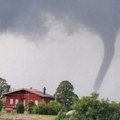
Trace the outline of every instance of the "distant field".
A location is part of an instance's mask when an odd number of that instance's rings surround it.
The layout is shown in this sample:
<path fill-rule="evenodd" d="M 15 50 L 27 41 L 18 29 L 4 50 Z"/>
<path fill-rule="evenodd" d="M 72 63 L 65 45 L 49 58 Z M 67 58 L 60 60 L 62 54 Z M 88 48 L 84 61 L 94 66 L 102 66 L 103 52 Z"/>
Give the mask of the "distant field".
<path fill-rule="evenodd" d="M 55 120 L 55 117 L 57 116 L 45 115 L 40 115 L 28 114 L 26 115 L 22 114 L 18 114 L 4 113 L 0 113 L 0 119 L 5 118 L 9 118 L 10 119 L 11 118 L 16 119 L 14 118 L 19 119 L 17 118 L 22 119 L 26 119 L 29 120 L 27 119 L 34 120 Z"/>

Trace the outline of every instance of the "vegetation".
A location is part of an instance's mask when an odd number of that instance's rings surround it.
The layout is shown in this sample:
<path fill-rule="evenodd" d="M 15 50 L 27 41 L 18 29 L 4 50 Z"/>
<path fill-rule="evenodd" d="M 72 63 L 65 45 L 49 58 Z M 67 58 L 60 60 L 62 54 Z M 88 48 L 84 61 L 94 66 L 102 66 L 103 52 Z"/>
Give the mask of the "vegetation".
<path fill-rule="evenodd" d="M 62 104 L 60 104 L 56 101 L 50 101 L 48 104 L 48 114 L 51 115 L 57 115 L 59 111 L 63 109 L 61 105 Z"/>
<path fill-rule="evenodd" d="M 38 106 L 36 113 L 41 114 L 48 114 L 48 107 L 45 101 L 41 101 Z"/>
<path fill-rule="evenodd" d="M 3 94 L 6 92 L 8 92 L 10 88 L 10 85 L 8 85 L 6 80 L 2 78 L 0 78 L 0 99 L 3 98 Z"/>
<path fill-rule="evenodd" d="M 38 106 L 34 107 L 34 113 L 40 114 L 51 115 L 57 115 L 58 113 L 62 108 L 62 107 L 58 102 L 54 101 L 50 101 L 48 104 L 43 101 L 41 102 L 40 102 Z"/>
<path fill-rule="evenodd" d="M 19 103 L 16 105 L 17 113 L 24 113 L 24 107 L 23 103 Z"/>
<path fill-rule="evenodd" d="M 34 113 L 34 108 L 35 110 L 36 105 L 33 101 L 29 101 L 28 105 L 28 109 L 29 113 Z"/>
<path fill-rule="evenodd" d="M 73 90 L 74 90 L 73 86 L 70 82 L 66 80 L 67 81 L 62 81 L 58 87 L 55 94 L 56 100 L 57 101 L 51 101 L 48 103 L 47 103 L 44 101 L 39 102 L 39 104 L 37 105 L 32 101 L 29 102 L 27 108 L 28 106 L 29 113 L 32 113 L 28 115 L 32 117 L 30 118 L 33 118 L 31 115 L 36 114 L 53 115 L 57 115 L 57 117 L 48 116 L 46 117 L 41 117 L 40 115 L 36 115 L 38 120 L 40 119 L 47 120 L 55 120 L 56 117 L 56 120 L 120 120 L 120 103 L 114 101 L 110 101 L 107 99 L 99 99 L 99 94 L 95 93 L 93 93 L 89 96 L 83 96 L 82 98 L 78 98 L 76 94 L 74 94 Z M 18 103 L 16 107 L 18 113 L 24 113 L 24 106 L 22 103 Z M 2 101 L 0 101 L 0 109 L 4 105 Z M 19 118 L 17 114 L 17 118 Z M 0 117 L 1 119 L 1 115 Z M 34 118 L 35 119 L 35 116 Z"/>
<path fill-rule="evenodd" d="M 107 98 L 106 100 L 104 99 L 98 99 L 98 94 L 94 93 L 92 93 L 91 96 L 86 96 L 81 98 L 74 102 L 74 105 L 71 107 L 76 111 L 72 113 L 73 114 L 68 115 L 64 112 L 60 112 L 58 115 L 57 120 L 120 120 L 120 103 L 114 102 L 110 102 Z"/>
<path fill-rule="evenodd" d="M 1 99 L 0 102 L 0 112 L 2 108 L 4 105 L 4 103 Z"/>
<path fill-rule="evenodd" d="M 66 80 L 64 81 L 62 81 L 58 87 L 55 94 L 56 101 L 60 103 L 64 108 L 65 110 L 69 111 L 71 108 L 71 104 L 72 106 L 75 97 L 77 97 L 77 95 L 75 95 L 73 91 L 74 89 L 73 85 L 68 81 Z"/>

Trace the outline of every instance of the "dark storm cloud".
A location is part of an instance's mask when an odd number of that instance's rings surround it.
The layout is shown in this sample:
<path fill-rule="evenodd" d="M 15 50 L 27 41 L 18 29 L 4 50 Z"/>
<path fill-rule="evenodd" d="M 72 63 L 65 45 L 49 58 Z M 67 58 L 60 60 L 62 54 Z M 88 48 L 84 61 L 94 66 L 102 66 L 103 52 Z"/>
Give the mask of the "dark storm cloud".
<path fill-rule="evenodd" d="M 114 54 L 114 50 L 115 38 L 120 26 L 120 14 L 119 16 L 120 9 L 119 4 L 120 6 L 120 1 L 118 0 L 19 0 L 21 1 L 13 0 L 1 0 L 0 3 L 0 32 L 2 33 L 7 32 L 11 32 L 28 36 L 37 36 L 42 35 L 49 31 L 49 27 L 44 25 L 46 21 L 46 16 L 44 15 L 49 14 L 53 16 L 65 26 L 68 33 L 71 34 L 75 32 L 83 25 L 90 30 L 94 32 L 99 35 L 102 39 L 104 46 L 104 50 L 105 50 L 103 62 L 101 66 L 100 70 L 96 79 L 94 90 L 97 91 L 101 85 L 103 80 L 112 60 Z"/>
<path fill-rule="evenodd" d="M 14 0 L 1 0 L 0 3 L 0 28 L 1 32 L 8 31 L 6 30 L 10 31 L 12 30 L 13 32 L 18 31 L 22 33 L 24 32 L 33 33 L 38 33 L 43 30 L 47 30 L 44 25 L 45 20 L 44 15 L 47 13 L 51 14 L 57 18 L 60 21 L 64 22 L 66 26 L 73 24 L 72 28 L 70 28 L 75 30 L 73 27 L 78 27 L 82 24 L 96 32 L 102 36 L 100 37 L 106 37 L 106 31 L 110 35 L 112 36 L 117 31 L 120 24 L 120 20 L 119 11 L 120 11 L 119 6 L 120 2 L 117 0 L 113 1 L 113 0 L 75 0 L 77 1 L 69 0 L 58 0 L 60 1 L 54 0 L 22 0 L 18 1 Z"/>
<path fill-rule="evenodd" d="M 42 34 L 48 30 L 49 29 L 44 26 L 44 21 L 45 21 L 43 16 L 45 15 L 43 14 L 42 13 L 42 8 L 37 5 L 37 2 L 31 1 L 25 0 L 27 1 L 22 0 L 18 1 L 14 0 L 1 0 L 0 3 L 0 32 L 2 33 L 6 32 L 10 32 L 18 34 L 20 34 L 24 35 L 28 37 L 29 36 L 35 36 L 41 34 Z"/>

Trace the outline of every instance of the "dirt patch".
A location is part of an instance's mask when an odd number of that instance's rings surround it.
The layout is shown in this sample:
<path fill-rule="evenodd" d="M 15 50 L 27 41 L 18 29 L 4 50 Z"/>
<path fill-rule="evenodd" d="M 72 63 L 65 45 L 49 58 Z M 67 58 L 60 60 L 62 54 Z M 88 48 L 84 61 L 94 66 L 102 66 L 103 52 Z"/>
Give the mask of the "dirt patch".
<path fill-rule="evenodd" d="M 2 119 L 1 117 L 0 120 L 27 120 L 25 119 L 16 119 L 12 118 L 14 119 L 4 118 Z"/>
<path fill-rule="evenodd" d="M 28 119 L 16 118 L 0 118 L 0 120 L 39 120 L 37 119 Z M 41 120 L 42 120 L 42 119 L 41 118 Z"/>

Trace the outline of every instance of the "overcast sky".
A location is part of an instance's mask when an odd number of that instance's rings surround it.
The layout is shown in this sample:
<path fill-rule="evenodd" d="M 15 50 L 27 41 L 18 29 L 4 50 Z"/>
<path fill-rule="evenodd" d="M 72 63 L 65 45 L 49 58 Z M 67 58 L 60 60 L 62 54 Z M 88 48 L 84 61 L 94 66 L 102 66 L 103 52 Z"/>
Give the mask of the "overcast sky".
<path fill-rule="evenodd" d="M 120 100 L 120 95 L 118 91 L 120 91 L 120 73 L 119 75 L 120 67 L 120 34 L 119 30 L 120 24 L 120 11 L 119 4 L 120 6 L 120 1 L 116 0 L 58 0 L 22 0 L 18 1 L 14 0 L 0 0 L 0 77 L 5 78 L 10 86 L 15 89 L 27 87 L 27 88 L 32 87 L 38 89 L 42 91 L 45 85 L 49 94 L 54 94 L 56 89 L 62 80 L 68 80 L 74 85 L 75 93 L 79 96 L 87 95 L 94 91 L 98 91 L 103 97 L 116 100 Z"/>

